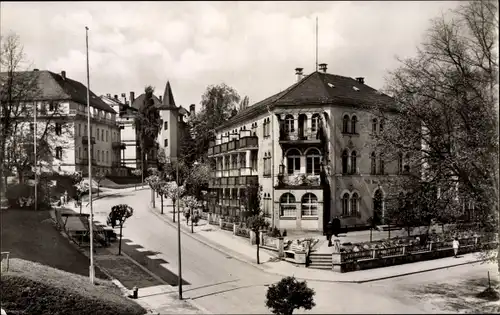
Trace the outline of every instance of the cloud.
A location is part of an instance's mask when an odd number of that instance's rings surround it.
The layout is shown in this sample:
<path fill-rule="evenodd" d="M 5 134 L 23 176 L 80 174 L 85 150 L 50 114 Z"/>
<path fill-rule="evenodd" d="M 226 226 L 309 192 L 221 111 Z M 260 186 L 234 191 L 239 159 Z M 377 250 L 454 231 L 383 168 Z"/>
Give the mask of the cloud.
<path fill-rule="evenodd" d="M 302 66 L 307 74 L 315 70 L 316 16 L 319 20 L 319 62 L 328 63 L 329 72 L 353 77 L 364 76 L 367 83 L 375 88 L 382 88 L 387 71 L 398 67 L 394 55 L 412 56 L 431 19 L 447 9 L 456 6 L 457 2 L 445 1 L 439 2 L 250 2 L 121 2 L 1 3 L 1 34 L 9 30 L 18 33 L 25 46 L 25 51 L 37 68 L 59 72 L 65 69 L 69 77 L 86 83 L 85 26 L 89 27 L 89 47 L 92 90 L 98 94 L 119 94 L 134 90 L 138 96 L 148 84 L 155 86 L 158 94 L 162 94 L 167 78 L 171 83 L 176 102 L 183 105 L 198 103 L 207 85 L 224 82 L 236 88 L 242 96 L 249 95 L 251 104 L 280 91 L 295 82 L 294 68 Z"/>

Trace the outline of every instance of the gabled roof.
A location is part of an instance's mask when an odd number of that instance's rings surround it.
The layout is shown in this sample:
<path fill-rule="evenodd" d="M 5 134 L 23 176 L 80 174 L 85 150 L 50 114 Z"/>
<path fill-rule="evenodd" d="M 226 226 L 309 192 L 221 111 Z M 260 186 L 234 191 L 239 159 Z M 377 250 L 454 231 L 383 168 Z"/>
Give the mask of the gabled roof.
<path fill-rule="evenodd" d="M 257 116 L 267 111 L 268 108 L 277 106 L 294 105 L 298 106 L 305 105 L 320 105 L 327 104 L 364 108 L 380 103 L 392 103 L 393 99 L 365 84 L 359 82 L 353 78 L 330 74 L 316 71 L 308 75 L 298 82 L 292 85 L 285 90 L 261 101 L 241 111 L 235 116 L 222 125 L 215 129 L 218 130 Z"/>
<path fill-rule="evenodd" d="M 106 104 L 110 105 L 113 109 L 117 106 L 120 116 L 122 116 L 125 114 L 134 114 L 138 112 L 138 110 L 137 109 L 132 107 L 127 104 L 125 104 L 119 100 L 116 99 L 107 95 L 101 95 L 100 97 Z"/>
<path fill-rule="evenodd" d="M 145 97 L 145 93 L 144 93 L 135 98 L 135 99 L 132 104 L 132 107 L 138 110 L 140 109 L 143 104 Z M 160 106 L 161 104 L 160 100 L 154 94 L 152 98 L 153 99 L 154 105 L 155 106 Z"/>
<path fill-rule="evenodd" d="M 34 91 L 31 100 L 71 100 L 85 106 L 87 105 L 87 87 L 81 83 L 67 77 L 64 80 L 61 75 L 45 70 L 41 71 L 26 71 L 13 73 L 19 80 L 36 80 L 37 91 Z M 114 110 L 90 90 L 90 105 L 95 108 L 111 113 L 115 113 Z M 0 72 L 0 78 L 2 81 L 6 79 L 8 74 L 7 72 Z"/>

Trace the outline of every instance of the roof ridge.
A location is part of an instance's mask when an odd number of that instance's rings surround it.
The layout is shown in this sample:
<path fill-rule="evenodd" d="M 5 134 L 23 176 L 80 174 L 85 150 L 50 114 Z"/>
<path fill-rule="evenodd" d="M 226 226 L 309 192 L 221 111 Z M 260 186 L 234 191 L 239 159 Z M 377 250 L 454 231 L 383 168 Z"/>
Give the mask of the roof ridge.
<path fill-rule="evenodd" d="M 315 73 L 320 73 L 317 71 L 315 71 L 303 78 L 299 81 L 295 83 L 283 91 L 284 93 L 270 104 L 275 103 L 281 99 L 286 95 L 290 93 L 301 85 L 305 83 L 304 82 L 311 78 Z"/>

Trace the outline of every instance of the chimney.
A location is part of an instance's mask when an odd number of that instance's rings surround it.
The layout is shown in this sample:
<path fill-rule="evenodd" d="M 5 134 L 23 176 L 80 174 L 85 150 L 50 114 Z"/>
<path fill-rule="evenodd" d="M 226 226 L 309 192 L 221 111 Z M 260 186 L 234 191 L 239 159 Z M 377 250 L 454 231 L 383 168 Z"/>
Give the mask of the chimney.
<path fill-rule="evenodd" d="M 135 94 L 132 90 L 130 93 L 129 103 L 130 101 L 130 106 L 132 106 L 132 104 L 135 100 Z"/>
<path fill-rule="evenodd" d="M 327 72 L 327 65 L 326 63 L 322 63 L 318 65 L 320 70 L 325 73 Z"/>
<path fill-rule="evenodd" d="M 121 93 L 121 96 L 123 99 L 122 103 L 125 104 L 127 104 L 126 93 Z"/>
<path fill-rule="evenodd" d="M 189 108 L 190 114 L 190 116 L 193 116 L 195 113 L 195 104 L 191 104 Z"/>
<path fill-rule="evenodd" d="M 302 73 L 303 69 L 304 68 L 295 68 L 296 73 L 297 77 L 297 82 L 298 82 L 302 79 L 303 71 Z"/>
<path fill-rule="evenodd" d="M 159 97 L 160 103 L 164 104 L 162 102 L 162 99 L 163 101 L 161 94 Z"/>
<path fill-rule="evenodd" d="M 61 75 L 63 80 L 66 80 L 66 71 L 62 70 L 64 71 L 61 71 Z"/>
<path fill-rule="evenodd" d="M 364 77 L 357 77 L 356 79 L 360 84 L 364 84 Z"/>
<path fill-rule="evenodd" d="M 118 98 L 118 95 L 114 95 L 114 99 L 116 100 L 120 100 Z"/>

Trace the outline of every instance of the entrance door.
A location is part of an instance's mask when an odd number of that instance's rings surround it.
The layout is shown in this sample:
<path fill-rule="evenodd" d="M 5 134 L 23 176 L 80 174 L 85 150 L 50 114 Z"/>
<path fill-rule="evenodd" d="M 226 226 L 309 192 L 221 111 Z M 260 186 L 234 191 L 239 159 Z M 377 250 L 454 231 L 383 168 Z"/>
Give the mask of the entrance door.
<path fill-rule="evenodd" d="M 383 197 L 382 193 L 380 189 L 377 189 L 374 195 L 373 200 L 373 212 L 375 224 L 380 225 L 383 221 Z"/>

